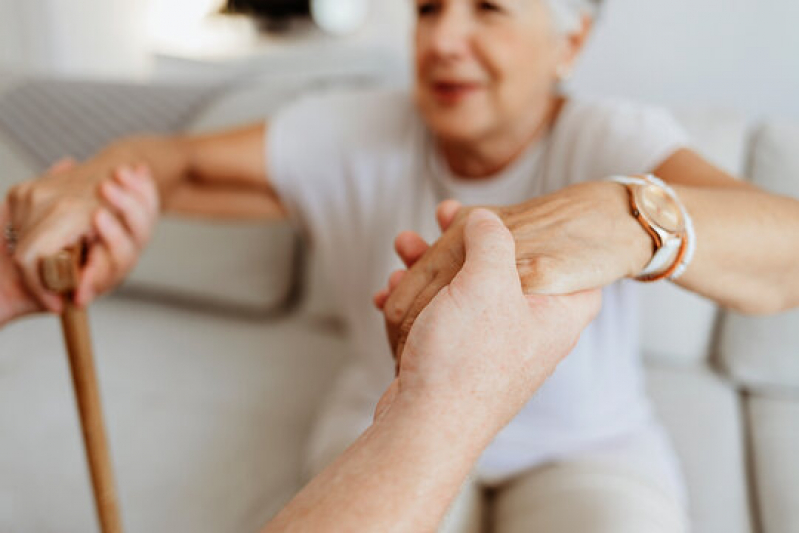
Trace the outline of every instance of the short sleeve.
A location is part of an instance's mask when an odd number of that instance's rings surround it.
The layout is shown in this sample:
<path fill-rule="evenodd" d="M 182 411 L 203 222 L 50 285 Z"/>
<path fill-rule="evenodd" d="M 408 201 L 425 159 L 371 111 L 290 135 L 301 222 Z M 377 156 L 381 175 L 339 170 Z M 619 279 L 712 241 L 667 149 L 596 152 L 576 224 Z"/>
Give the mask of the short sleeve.
<path fill-rule="evenodd" d="M 566 110 L 562 125 L 556 131 L 556 144 L 559 148 L 559 157 L 572 181 L 599 180 L 611 175 L 650 173 L 677 151 L 690 145 L 691 141 L 687 132 L 668 110 L 624 101 L 585 101 L 574 103 Z"/>
<path fill-rule="evenodd" d="M 329 203 L 332 199 L 330 189 L 335 189 L 335 184 L 342 180 L 341 172 L 343 152 L 342 141 L 342 120 L 334 97 L 315 95 L 305 97 L 280 110 L 269 122 L 265 149 L 270 182 L 295 225 L 308 234 L 313 234 L 314 220 L 324 218 L 325 204 L 320 201 L 324 198 Z"/>
<path fill-rule="evenodd" d="M 350 92 L 308 96 L 281 110 L 269 123 L 265 148 L 270 182 L 295 223 L 313 240 L 324 241 L 333 230 L 342 233 L 354 231 L 363 220 L 357 215 L 377 203 L 375 197 L 379 190 L 378 185 L 397 173 L 392 171 L 402 167 L 409 152 L 405 149 L 414 121 L 409 116 L 411 102 L 406 93 L 387 91 L 350 91 Z"/>

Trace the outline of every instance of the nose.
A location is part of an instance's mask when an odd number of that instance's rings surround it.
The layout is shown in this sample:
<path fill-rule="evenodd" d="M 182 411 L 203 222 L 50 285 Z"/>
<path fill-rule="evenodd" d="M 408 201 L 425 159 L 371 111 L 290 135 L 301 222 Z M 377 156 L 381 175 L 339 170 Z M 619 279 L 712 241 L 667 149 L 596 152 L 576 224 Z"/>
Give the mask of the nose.
<path fill-rule="evenodd" d="M 430 49 L 437 56 L 443 59 L 449 59 L 461 57 L 468 52 L 471 30 L 471 23 L 461 10 L 453 8 L 443 10 L 433 23 L 430 36 Z"/>

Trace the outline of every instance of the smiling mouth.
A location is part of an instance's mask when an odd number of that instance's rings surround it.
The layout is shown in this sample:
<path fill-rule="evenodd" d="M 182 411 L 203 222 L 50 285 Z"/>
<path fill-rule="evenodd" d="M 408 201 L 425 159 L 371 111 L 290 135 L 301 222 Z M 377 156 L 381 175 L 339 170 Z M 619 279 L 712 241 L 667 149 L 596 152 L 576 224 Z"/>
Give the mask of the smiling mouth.
<path fill-rule="evenodd" d="M 472 82 L 436 82 L 432 84 L 433 92 L 437 100 L 443 103 L 451 104 L 456 103 L 475 93 L 481 89 L 481 84 Z"/>

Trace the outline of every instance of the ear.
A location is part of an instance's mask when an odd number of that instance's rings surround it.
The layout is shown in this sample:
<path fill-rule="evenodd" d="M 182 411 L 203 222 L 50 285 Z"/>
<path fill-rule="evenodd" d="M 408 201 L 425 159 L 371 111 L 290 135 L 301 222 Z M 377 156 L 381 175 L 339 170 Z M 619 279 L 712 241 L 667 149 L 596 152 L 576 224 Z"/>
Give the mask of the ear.
<path fill-rule="evenodd" d="M 594 21 L 590 15 L 583 13 L 581 16 L 579 25 L 564 36 L 564 43 L 563 56 L 560 63 L 560 68 L 568 72 L 572 70 L 588 39 L 592 30 Z"/>

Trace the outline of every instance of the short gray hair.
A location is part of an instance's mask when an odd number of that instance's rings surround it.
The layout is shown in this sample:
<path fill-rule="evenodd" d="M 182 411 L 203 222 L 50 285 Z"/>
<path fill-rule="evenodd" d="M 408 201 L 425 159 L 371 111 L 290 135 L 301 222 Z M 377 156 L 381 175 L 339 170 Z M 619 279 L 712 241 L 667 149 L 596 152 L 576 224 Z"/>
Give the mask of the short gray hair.
<path fill-rule="evenodd" d="M 567 32 L 577 29 L 582 15 L 586 14 L 593 18 L 597 16 L 603 0 L 544 0 L 551 10 L 555 22 L 559 30 Z"/>

